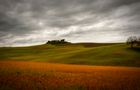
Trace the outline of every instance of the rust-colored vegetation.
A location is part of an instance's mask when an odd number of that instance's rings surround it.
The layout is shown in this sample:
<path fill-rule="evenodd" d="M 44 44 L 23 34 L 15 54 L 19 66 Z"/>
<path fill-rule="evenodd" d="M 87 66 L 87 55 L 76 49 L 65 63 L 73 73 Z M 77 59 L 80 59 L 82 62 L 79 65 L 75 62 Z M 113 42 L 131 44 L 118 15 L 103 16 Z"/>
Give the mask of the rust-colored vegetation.
<path fill-rule="evenodd" d="M 121 67 L 101 66 L 96 66 L 76 65 L 57 64 L 53 64 L 42 62 L 34 62 L 28 61 L 30 62 L 18 61 L 1 61 L 0 64 L 0 89 L 3 90 L 51 90 L 66 90 L 64 89 L 73 90 L 140 90 L 140 68 Z"/>

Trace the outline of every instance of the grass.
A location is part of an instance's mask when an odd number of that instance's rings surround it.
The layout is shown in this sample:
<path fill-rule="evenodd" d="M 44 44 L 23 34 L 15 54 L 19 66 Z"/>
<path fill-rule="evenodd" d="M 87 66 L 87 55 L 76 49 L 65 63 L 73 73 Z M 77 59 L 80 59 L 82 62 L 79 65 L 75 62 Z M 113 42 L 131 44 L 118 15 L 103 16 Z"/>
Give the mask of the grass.
<path fill-rule="evenodd" d="M 80 43 L 76 44 L 54 45 L 42 45 L 27 47 L 1 47 L 0 50 L 0 90 L 67 90 L 122 90 L 140 90 L 140 85 L 139 87 L 140 79 L 140 49 L 138 48 L 131 49 L 127 46 L 124 44 L 105 44 L 85 43 Z"/>
<path fill-rule="evenodd" d="M 30 62 L 22 61 L 0 61 L 0 90 L 67 90 L 116 90 L 139 90 L 140 88 L 139 84 L 140 82 L 140 68 L 121 67 L 101 66 L 97 66 L 77 65 L 73 65 L 59 64 L 55 64 L 40 62 L 36 62 L 28 61 Z"/>
<path fill-rule="evenodd" d="M 59 45 L 58 46 L 52 45 L 43 45 L 27 47 L 7 47 L 0 48 L 0 59 L 1 61 L 6 60 L 10 61 L 8 60 L 27 61 L 38 61 L 56 63 L 60 63 L 73 64 L 77 64 L 96 65 L 100 65 L 119 66 L 128 66 L 139 67 L 140 65 L 140 50 L 138 49 L 131 49 L 127 46 L 124 44 L 98 44 L 84 43 L 80 43 L 78 44 Z"/>

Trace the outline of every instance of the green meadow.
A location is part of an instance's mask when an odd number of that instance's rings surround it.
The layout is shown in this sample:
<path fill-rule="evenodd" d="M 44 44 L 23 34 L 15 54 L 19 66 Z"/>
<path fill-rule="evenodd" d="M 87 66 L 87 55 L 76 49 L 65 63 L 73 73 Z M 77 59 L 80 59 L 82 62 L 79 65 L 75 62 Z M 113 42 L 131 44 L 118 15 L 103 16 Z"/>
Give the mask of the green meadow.
<path fill-rule="evenodd" d="M 81 43 L 77 44 L 73 44 L 55 45 L 51 45 L 47 44 L 35 46 L 25 47 L 1 47 L 0 50 L 0 60 L 7 61 L 5 60 L 27 61 L 38 61 L 54 63 L 58 63 L 75 64 L 79 64 L 94 65 L 98 65 L 121 66 L 128 66 L 139 67 L 140 65 L 140 49 L 130 49 L 127 45 L 123 44 L 104 44 L 86 43 Z"/>

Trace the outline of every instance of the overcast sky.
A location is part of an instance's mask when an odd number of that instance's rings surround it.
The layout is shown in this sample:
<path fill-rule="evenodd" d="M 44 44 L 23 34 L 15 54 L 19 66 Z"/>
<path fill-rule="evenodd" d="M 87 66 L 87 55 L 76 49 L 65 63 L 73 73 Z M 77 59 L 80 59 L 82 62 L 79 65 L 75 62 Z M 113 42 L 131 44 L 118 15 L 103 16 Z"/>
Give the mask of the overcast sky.
<path fill-rule="evenodd" d="M 123 42 L 130 36 L 135 36 L 133 35 L 139 36 L 140 34 L 140 0 L 0 0 L 0 46 L 14 46 L 31 45 L 44 43 L 48 41 L 48 40 L 59 39 L 65 39 L 72 42 Z"/>

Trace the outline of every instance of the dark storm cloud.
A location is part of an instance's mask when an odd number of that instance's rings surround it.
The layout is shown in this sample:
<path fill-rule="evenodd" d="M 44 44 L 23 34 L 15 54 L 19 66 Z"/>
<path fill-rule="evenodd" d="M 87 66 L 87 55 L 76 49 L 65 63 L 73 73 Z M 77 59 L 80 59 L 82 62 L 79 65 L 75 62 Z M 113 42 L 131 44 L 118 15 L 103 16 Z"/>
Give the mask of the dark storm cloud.
<path fill-rule="evenodd" d="M 117 35 L 122 35 L 121 37 L 132 35 L 139 35 L 140 31 L 140 11 L 140 1 L 138 0 L 0 0 L 0 46 L 7 45 L 7 43 L 16 45 L 25 43 L 28 44 L 36 43 L 45 41 L 49 39 L 65 38 L 71 41 L 75 41 L 74 37 L 79 37 L 81 41 L 85 41 L 87 37 L 91 35 L 91 37 L 95 40 L 88 40 L 91 41 L 97 41 L 99 40 L 95 37 L 102 36 L 101 34 L 105 34 L 109 37 L 105 39 L 107 39 L 111 38 L 114 34 L 113 32 L 115 32 L 117 37 Z M 93 33 L 93 38 L 92 36 Z M 118 41 L 120 40 L 115 40 Z"/>

